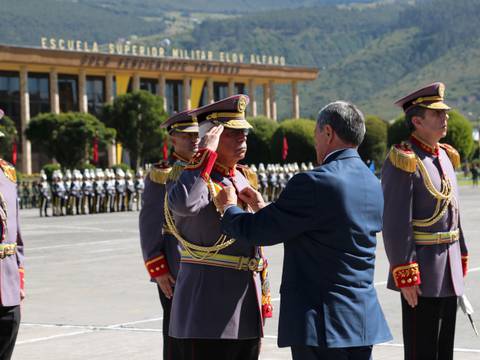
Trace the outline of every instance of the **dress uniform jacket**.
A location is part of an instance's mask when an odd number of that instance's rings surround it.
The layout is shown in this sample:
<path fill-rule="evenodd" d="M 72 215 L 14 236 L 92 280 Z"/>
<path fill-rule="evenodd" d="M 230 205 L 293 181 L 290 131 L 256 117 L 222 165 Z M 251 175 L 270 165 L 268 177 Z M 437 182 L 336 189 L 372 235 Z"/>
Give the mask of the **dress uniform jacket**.
<path fill-rule="evenodd" d="M 467 251 L 460 223 L 458 189 L 455 172 L 449 154 L 459 162 L 458 152 L 448 145 L 439 145 L 435 148 L 431 148 L 413 137 L 411 141 L 393 147 L 383 166 L 382 175 L 382 182 L 385 200 L 384 223 L 383 234 L 386 252 L 391 265 L 387 287 L 397 291 L 402 287 L 419 284 L 423 297 L 438 297 L 459 296 L 463 294 L 464 288 L 463 278 L 467 263 Z M 415 242 L 415 232 L 430 233 L 443 233 L 458 230 L 458 241 L 448 244 L 422 245 Z M 432 186 L 439 191 L 445 190 L 447 180 L 451 190 L 451 199 L 442 216 L 441 211 L 446 201 L 441 201 L 439 211 L 436 212 L 437 200 L 426 186 L 427 177 L 431 182 Z M 431 218 L 434 213 L 439 213 L 438 219 L 430 221 L 417 221 Z M 421 169 L 425 169 L 423 175 Z"/>
<path fill-rule="evenodd" d="M 252 272 L 196 263 L 181 262 L 173 300 L 169 335 L 178 338 L 229 339 L 250 339 L 259 338 L 262 334 L 260 275 Z M 226 169 L 218 166 L 211 170 L 217 154 L 208 150 L 199 152 L 185 169 L 179 179 L 169 191 L 168 200 L 169 209 L 173 215 L 178 232 L 190 243 L 203 246 L 212 246 L 222 234 L 219 213 L 212 200 L 212 196 L 207 185 L 207 180 L 211 178 L 216 188 L 233 185 L 240 191 L 250 183 L 238 169 Z M 236 241 L 230 246 L 220 251 L 222 254 L 247 257 L 254 257 L 258 249 L 254 246 Z"/>
<path fill-rule="evenodd" d="M 24 286 L 24 269 L 23 262 L 24 258 L 23 247 L 23 243 L 19 228 L 18 215 L 17 192 L 16 175 L 14 167 L 0 158 L 0 193 L 3 198 L 1 206 L 1 220 L 0 224 L 1 234 L 0 245 L 16 244 L 16 250 L 15 254 L 5 256 L 5 254 L 0 256 L 0 306 L 5 307 L 15 306 L 20 304 L 20 291 Z"/>
<path fill-rule="evenodd" d="M 169 272 L 175 279 L 178 272 L 180 258 L 178 244 L 177 240 L 170 234 L 163 232 L 164 220 L 164 203 L 167 183 L 175 181 L 181 171 L 186 164 L 185 160 L 178 159 L 172 167 L 168 164 L 155 164 L 145 177 L 145 185 L 142 197 L 142 206 L 139 217 L 139 223 L 140 237 L 142 252 L 148 274 L 152 279 Z"/>
<path fill-rule="evenodd" d="M 278 343 L 280 347 L 300 345 L 327 348 L 359 347 L 387 341 L 392 339 L 377 297 L 373 282 L 374 275 L 376 236 L 382 226 L 383 199 L 379 182 L 364 164 L 355 149 L 346 149 L 330 154 L 322 166 L 296 175 L 290 180 L 278 200 L 254 214 L 247 214 L 234 205 L 226 210 L 222 221 L 224 232 L 246 244 L 271 245 L 284 242 L 284 258 L 282 280 L 280 291 L 281 297 Z"/>

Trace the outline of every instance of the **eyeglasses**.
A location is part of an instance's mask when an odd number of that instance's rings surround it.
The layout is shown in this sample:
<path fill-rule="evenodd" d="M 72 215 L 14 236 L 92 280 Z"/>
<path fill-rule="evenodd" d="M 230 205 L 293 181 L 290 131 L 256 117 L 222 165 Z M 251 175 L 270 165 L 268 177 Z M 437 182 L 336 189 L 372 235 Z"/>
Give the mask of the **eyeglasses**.
<path fill-rule="evenodd" d="M 228 136 L 230 136 L 234 137 L 242 135 L 244 136 L 248 136 L 249 132 L 249 129 L 237 129 L 225 128 L 223 132 Z"/>

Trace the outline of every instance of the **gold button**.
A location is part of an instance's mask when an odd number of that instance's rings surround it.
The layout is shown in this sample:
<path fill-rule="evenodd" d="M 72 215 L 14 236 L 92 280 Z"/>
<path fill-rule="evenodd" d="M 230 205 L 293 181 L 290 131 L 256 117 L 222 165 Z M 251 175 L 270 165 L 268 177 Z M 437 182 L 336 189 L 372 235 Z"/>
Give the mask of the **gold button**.
<path fill-rule="evenodd" d="M 155 270 L 157 270 L 157 271 L 161 269 L 158 267 L 156 267 Z"/>
<path fill-rule="evenodd" d="M 403 284 L 405 284 L 406 283 L 404 279 L 402 279 L 401 282 Z"/>
<path fill-rule="evenodd" d="M 417 281 L 418 279 L 417 275 L 416 277 L 415 275 L 413 278 L 414 281 Z"/>
<path fill-rule="evenodd" d="M 163 269 L 165 266 L 162 264 L 160 267 Z"/>
<path fill-rule="evenodd" d="M 410 278 L 408 278 L 407 282 L 410 283 L 412 282 L 412 279 Z"/>

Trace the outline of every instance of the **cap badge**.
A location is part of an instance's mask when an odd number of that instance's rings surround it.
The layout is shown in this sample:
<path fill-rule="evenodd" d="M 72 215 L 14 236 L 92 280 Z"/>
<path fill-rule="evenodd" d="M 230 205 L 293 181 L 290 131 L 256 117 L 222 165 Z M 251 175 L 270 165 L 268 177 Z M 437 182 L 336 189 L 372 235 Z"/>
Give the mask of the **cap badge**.
<path fill-rule="evenodd" d="M 445 86 L 442 82 L 439 86 L 438 92 L 440 97 L 443 99 L 444 97 L 445 90 Z"/>
<path fill-rule="evenodd" d="M 237 108 L 238 112 L 244 112 L 247 106 L 247 104 L 246 97 L 242 96 L 238 99 Z"/>

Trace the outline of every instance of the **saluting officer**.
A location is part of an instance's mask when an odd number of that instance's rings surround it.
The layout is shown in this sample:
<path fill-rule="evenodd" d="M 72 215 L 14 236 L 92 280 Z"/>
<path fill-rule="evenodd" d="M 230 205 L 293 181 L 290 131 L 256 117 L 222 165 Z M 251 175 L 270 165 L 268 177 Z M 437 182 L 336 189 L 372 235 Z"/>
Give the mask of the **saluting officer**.
<path fill-rule="evenodd" d="M 396 105 L 403 108 L 407 125 L 412 132 L 409 140 L 392 147 L 382 169 L 382 183 L 385 200 L 383 234 L 387 254 L 391 267 L 387 288 L 401 292 L 403 331 L 405 359 L 453 359 L 453 350 L 457 304 L 457 297 L 464 293 L 464 278 L 466 274 L 468 253 L 460 223 L 458 190 L 455 170 L 460 164 L 460 156 L 452 146 L 438 142 L 447 134 L 449 106 L 444 103 L 445 84 L 436 82 L 414 92 L 397 101 Z"/>
<path fill-rule="evenodd" d="M 0 159 L 0 242 L 0 359 L 5 360 L 10 360 L 13 351 L 19 327 L 21 314 L 20 309 L 20 305 L 25 295 L 24 290 L 23 242 L 19 230 L 17 200 L 17 189 L 15 168 L 4 160 Z"/>
<path fill-rule="evenodd" d="M 176 342 L 168 336 L 168 331 L 170 319 L 170 313 L 173 290 L 178 271 L 180 257 L 177 240 L 170 234 L 163 231 L 164 219 L 164 206 L 166 187 L 176 180 L 193 155 L 198 149 L 198 124 L 186 111 L 173 115 L 161 126 L 167 128 L 174 148 L 171 161 L 154 164 L 146 176 L 144 184 L 139 222 L 141 246 L 146 268 L 151 280 L 157 284 L 164 315 L 163 321 L 164 359 L 180 359 Z"/>
<path fill-rule="evenodd" d="M 272 309 L 266 276 L 266 261 L 263 257 L 260 248 L 240 243 L 222 233 L 220 221 L 222 209 L 216 206 L 216 195 L 225 186 L 234 186 L 239 191 L 251 185 L 256 186 L 256 176 L 247 168 L 237 164 L 246 155 L 246 137 L 251 126 L 245 119 L 245 111 L 249 98 L 244 95 L 236 95 L 192 111 L 191 115 L 198 118 L 201 138 L 200 149 L 169 191 L 165 219 L 168 231 L 173 233 L 182 246 L 179 274 L 177 278 L 173 300 L 169 335 L 180 340 L 182 352 L 194 352 L 177 359 L 222 359 L 241 360 L 258 359 L 261 338 L 263 334 L 263 318 L 271 316 Z"/>

